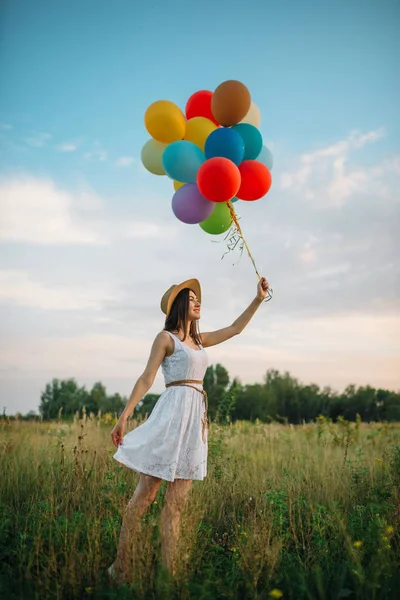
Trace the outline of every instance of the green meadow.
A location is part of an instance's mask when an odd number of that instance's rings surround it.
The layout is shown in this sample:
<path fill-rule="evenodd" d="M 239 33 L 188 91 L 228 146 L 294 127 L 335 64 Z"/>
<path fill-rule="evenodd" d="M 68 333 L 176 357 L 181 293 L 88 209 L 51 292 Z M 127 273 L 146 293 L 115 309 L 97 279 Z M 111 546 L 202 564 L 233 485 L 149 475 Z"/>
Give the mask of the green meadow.
<path fill-rule="evenodd" d="M 0 482 L 0 597 L 8 600 L 96 598 L 119 599 L 259 599 L 282 598 L 286 600 L 395 599 L 400 589 L 400 423 L 368 423 L 318 418 L 315 423 L 295 425 L 241 421 L 224 425 L 210 423 L 208 473 L 203 482 L 194 481 L 182 520 L 182 532 L 179 544 L 179 571 L 174 579 L 163 569 L 158 524 L 167 482 L 163 482 L 156 498 L 143 519 L 140 538 L 135 541 L 135 561 L 131 585 L 117 586 L 108 576 L 107 567 L 113 562 L 125 505 L 133 493 L 140 476 L 114 460 L 110 433 L 116 417 L 84 412 L 65 422 L 61 416 L 53 421 L 12 419 L 4 416 L 0 422 L 1 477 Z M 127 430 L 141 422 L 131 419 Z"/>

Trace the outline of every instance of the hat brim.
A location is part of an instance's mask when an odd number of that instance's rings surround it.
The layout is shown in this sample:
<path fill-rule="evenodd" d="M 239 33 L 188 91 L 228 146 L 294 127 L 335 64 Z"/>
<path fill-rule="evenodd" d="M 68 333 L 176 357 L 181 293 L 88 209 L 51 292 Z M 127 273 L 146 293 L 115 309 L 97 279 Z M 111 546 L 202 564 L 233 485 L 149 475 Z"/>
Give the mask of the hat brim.
<path fill-rule="evenodd" d="M 168 317 L 174 301 L 178 294 L 184 289 L 191 289 L 196 295 L 199 301 L 201 302 L 201 288 L 200 283 L 197 278 L 193 278 L 183 282 L 176 286 L 170 295 L 169 300 L 168 298 L 166 317 Z"/>

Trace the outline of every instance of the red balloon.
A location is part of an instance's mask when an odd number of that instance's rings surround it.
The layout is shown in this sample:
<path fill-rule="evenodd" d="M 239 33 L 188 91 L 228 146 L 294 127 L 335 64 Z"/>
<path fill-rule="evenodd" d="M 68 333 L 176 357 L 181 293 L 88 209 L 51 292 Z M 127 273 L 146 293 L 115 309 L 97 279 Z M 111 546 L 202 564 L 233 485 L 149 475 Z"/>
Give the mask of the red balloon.
<path fill-rule="evenodd" d="M 241 177 L 238 167 L 229 159 L 222 157 L 215 157 L 207 160 L 202 164 L 198 172 L 197 179 L 198 187 L 202 195 L 212 202 L 227 202 L 236 195 L 241 183 Z"/>
<path fill-rule="evenodd" d="M 272 181 L 271 174 L 268 168 L 262 163 L 256 160 L 243 161 L 238 167 L 241 175 L 241 185 L 236 195 L 240 200 L 251 201 L 257 200 L 266 194 L 270 189 Z"/>
<path fill-rule="evenodd" d="M 191 96 L 187 102 L 185 111 L 187 120 L 192 118 L 201 116 L 206 118 L 219 125 L 212 112 L 211 105 L 212 91 L 202 90 L 197 92 L 196 92 Z"/>

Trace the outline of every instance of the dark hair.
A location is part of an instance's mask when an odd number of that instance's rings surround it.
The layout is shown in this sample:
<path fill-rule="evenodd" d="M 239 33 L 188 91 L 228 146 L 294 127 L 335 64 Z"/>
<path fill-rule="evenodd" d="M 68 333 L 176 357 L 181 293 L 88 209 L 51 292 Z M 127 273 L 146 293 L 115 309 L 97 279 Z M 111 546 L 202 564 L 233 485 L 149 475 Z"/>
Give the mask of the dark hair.
<path fill-rule="evenodd" d="M 171 331 L 177 331 L 182 330 L 184 334 L 184 341 L 186 338 L 186 326 L 188 319 L 189 297 L 190 290 L 187 288 L 183 288 L 176 297 L 173 303 L 168 317 L 166 318 L 165 323 L 164 330 Z M 201 344 L 200 333 L 198 329 L 198 324 L 197 320 L 193 320 L 190 325 L 189 334 L 197 345 Z"/>

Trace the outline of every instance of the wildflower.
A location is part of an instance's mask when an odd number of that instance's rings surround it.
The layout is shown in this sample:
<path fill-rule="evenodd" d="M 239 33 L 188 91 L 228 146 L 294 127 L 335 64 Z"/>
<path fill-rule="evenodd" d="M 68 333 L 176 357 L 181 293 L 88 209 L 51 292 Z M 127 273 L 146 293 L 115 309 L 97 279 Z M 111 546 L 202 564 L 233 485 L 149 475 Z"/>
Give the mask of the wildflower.
<path fill-rule="evenodd" d="M 92 588 L 90 587 L 85 587 L 85 590 L 87 594 L 91 594 L 92 592 Z"/>
<path fill-rule="evenodd" d="M 283 597 L 283 592 L 280 590 L 275 588 L 269 592 L 269 595 L 270 597 L 275 599 L 279 599 Z"/>
<path fill-rule="evenodd" d="M 390 536 L 391 535 L 394 533 L 394 527 L 392 526 L 387 526 L 385 530 L 385 533 Z"/>
<path fill-rule="evenodd" d="M 358 540 L 353 542 L 353 546 L 356 548 L 360 548 L 362 545 L 362 541 Z"/>
<path fill-rule="evenodd" d="M 378 457 L 375 459 L 377 462 L 382 462 L 382 459 Z"/>
<path fill-rule="evenodd" d="M 156 505 L 159 503 L 156 501 L 155 501 L 152 503 Z"/>

